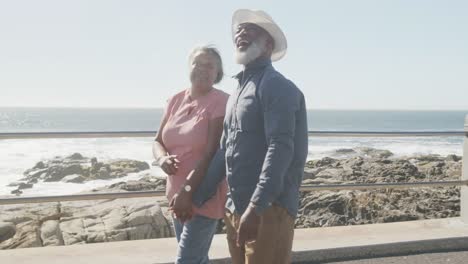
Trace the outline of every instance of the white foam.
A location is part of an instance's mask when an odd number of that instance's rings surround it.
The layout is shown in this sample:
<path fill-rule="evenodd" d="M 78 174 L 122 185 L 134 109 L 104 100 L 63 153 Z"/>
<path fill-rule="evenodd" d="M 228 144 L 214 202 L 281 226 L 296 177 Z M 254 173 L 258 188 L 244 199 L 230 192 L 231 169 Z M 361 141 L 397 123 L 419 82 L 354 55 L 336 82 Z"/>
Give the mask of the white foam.
<path fill-rule="evenodd" d="M 311 138 L 309 141 L 309 154 L 308 159 L 316 159 L 331 155 L 338 149 L 353 149 L 359 147 L 369 147 L 379 149 L 385 149 L 391 151 L 396 156 L 404 156 L 424 154 L 437 154 L 445 156 L 451 154 L 459 155 L 461 156 L 463 152 L 462 145 L 462 138 L 444 137 L 409 137 L 393 138 L 387 137 L 383 138 L 373 137 L 364 138 L 360 137 L 355 137 L 353 138 Z"/>

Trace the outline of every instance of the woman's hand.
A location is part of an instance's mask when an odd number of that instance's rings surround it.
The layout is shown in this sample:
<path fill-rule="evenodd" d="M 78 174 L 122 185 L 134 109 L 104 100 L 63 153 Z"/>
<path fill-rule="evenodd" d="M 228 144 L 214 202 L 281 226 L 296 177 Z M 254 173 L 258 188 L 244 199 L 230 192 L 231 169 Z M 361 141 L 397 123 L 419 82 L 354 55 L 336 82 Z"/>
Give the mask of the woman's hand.
<path fill-rule="evenodd" d="M 173 197 L 170 203 L 170 210 L 174 213 L 176 218 L 180 220 L 183 223 L 191 219 L 193 214 L 192 207 L 192 195 L 188 192 L 182 190 L 173 196 Z"/>
<path fill-rule="evenodd" d="M 176 172 L 179 166 L 180 161 L 178 160 L 176 155 L 167 155 L 158 159 L 158 163 L 161 168 L 166 174 L 170 175 L 174 175 Z"/>

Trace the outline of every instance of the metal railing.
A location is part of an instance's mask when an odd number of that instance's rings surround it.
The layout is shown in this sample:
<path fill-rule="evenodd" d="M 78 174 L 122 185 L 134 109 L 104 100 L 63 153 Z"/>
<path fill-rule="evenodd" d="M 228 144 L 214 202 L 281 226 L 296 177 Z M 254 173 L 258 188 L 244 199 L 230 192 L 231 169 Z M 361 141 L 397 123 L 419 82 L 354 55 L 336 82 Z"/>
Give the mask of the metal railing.
<path fill-rule="evenodd" d="M 165 191 L 141 191 L 137 192 L 99 193 L 50 196 L 21 197 L 5 198 L 0 199 L 0 205 L 53 202 L 89 200 L 126 198 L 135 198 L 164 196 Z M 401 183 L 372 183 L 350 184 L 320 185 L 302 185 L 300 191 L 318 191 L 359 190 L 396 189 L 430 187 L 463 186 L 468 186 L 468 177 L 462 177 L 462 180 L 456 181 L 421 182 Z M 58 138 L 103 138 L 126 137 L 152 137 L 157 133 L 154 131 L 107 131 L 103 132 L 48 132 L 26 133 L 0 133 L 0 139 L 35 139 Z M 428 132 L 384 132 L 338 131 L 309 131 L 309 136 L 318 137 L 427 137 L 450 136 L 463 136 L 468 137 L 468 117 L 464 132 L 452 131 Z M 468 164 L 465 161 L 467 153 L 465 149 L 464 164 Z M 465 146 L 467 144 L 465 139 Z"/>
<path fill-rule="evenodd" d="M 59 138 L 107 138 L 130 137 L 154 137 L 157 132 L 155 131 L 85 131 L 81 132 L 29 132 L 7 133 L 0 133 L 0 139 L 36 139 Z M 413 131 L 405 132 L 365 131 L 309 131 L 309 136 L 318 137 L 428 137 L 451 136 L 457 137 L 464 136 L 466 132 L 460 131 Z"/>
<path fill-rule="evenodd" d="M 156 197 L 164 196 L 166 191 L 138 191 L 136 192 L 104 193 L 88 194 L 63 195 L 57 196 L 46 196 L 22 197 L 6 198 L 0 199 L 0 205 L 23 204 L 55 202 L 90 200 L 110 199 L 129 198 Z M 314 191 L 328 191 L 351 190 L 365 190 L 388 189 L 405 189 L 410 188 L 433 187 L 462 186 L 468 186 L 468 180 L 462 181 L 448 181 L 426 182 L 398 183 L 373 183 L 351 184 L 319 185 L 302 185 L 300 188 L 301 191 L 309 192 Z"/>

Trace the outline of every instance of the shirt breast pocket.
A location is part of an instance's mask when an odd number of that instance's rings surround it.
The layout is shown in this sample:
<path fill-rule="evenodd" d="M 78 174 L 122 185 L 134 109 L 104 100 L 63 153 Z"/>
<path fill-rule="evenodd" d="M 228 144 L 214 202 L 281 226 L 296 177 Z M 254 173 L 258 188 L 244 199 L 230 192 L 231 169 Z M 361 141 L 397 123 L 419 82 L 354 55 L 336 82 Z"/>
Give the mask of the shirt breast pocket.
<path fill-rule="evenodd" d="M 242 96 L 239 99 L 237 106 L 237 119 L 238 125 L 240 130 L 246 131 L 257 132 L 263 129 L 263 120 L 261 117 L 261 109 L 258 101 L 256 97 L 253 89 L 247 92 Z"/>

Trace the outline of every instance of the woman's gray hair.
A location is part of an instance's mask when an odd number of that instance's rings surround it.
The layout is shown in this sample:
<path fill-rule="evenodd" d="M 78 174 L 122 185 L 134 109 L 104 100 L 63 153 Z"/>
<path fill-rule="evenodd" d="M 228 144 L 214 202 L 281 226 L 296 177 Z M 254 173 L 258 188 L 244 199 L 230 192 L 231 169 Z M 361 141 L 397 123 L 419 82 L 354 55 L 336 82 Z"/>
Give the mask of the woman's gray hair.
<path fill-rule="evenodd" d="M 199 46 L 192 49 L 189 56 L 189 65 L 191 65 L 193 61 L 193 60 L 198 53 L 205 53 L 213 55 L 216 58 L 217 62 L 218 72 L 214 83 L 216 84 L 220 82 L 223 78 L 224 75 L 222 61 L 219 51 L 212 45 L 202 45 L 204 46 Z"/>

